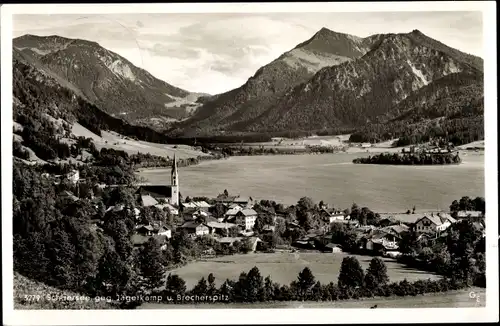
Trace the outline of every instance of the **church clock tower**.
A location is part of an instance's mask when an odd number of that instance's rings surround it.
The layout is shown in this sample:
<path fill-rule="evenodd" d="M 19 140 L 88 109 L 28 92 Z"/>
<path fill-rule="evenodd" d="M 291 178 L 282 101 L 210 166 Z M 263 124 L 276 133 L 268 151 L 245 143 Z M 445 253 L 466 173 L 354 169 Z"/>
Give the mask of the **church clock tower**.
<path fill-rule="evenodd" d="M 177 162 L 175 154 L 174 155 L 171 174 L 171 202 L 169 202 L 173 205 L 179 205 L 179 181 L 177 167 Z"/>

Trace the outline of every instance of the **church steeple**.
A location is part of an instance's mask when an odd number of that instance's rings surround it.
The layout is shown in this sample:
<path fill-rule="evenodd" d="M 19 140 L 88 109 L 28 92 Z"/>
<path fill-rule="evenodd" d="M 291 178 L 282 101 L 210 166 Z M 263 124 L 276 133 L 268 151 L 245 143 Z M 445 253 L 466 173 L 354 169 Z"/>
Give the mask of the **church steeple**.
<path fill-rule="evenodd" d="M 174 153 L 172 168 L 172 172 L 171 170 L 172 177 L 177 176 L 178 172 L 177 171 L 177 161 L 176 156 Z M 171 184 L 174 185 L 174 183 Z"/>
<path fill-rule="evenodd" d="M 177 160 L 175 155 L 174 153 L 173 164 L 172 162 L 171 181 L 171 192 L 172 190 L 171 197 L 171 204 L 174 205 L 179 205 L 179 180 L 177 166 Z"/>

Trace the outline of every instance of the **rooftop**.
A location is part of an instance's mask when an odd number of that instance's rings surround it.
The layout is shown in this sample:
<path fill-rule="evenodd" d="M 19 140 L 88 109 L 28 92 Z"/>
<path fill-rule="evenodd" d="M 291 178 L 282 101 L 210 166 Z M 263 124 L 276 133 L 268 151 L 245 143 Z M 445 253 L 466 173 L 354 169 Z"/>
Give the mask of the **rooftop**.
<path fill-rule="evenodd" d="M 195 202 L 188 202 L 182 203 L 183 206 L 187 208 L 210 208 L 211 206 L 211 205 L 204 201 L 197 201 Z"/>
<path fill-rule="evenodd" d="M 196 228 L 200 226 L 207 226 L 202 223 L 201 223 L 194 221 L 188 221 L 183 224 L 182 224 L 181 228 L 187 228 L 191 229 Z"/>
<path fill-rule="evenodd" d="M 149 195 L 141 195 L 141 201 L 143 206 L 154 206 L 158 204 L 158 202 L 153 196 Z"/>
<path fill-rule="evenodd" d="M 170 198 L 172 195 L 172 189 L 170 185 L 147 185 L 143 186 L 140 186 L 138 190 L 137 189 L 136 194 L 143 195 L 149 195 L 155 198 Z"/>
<path fill-rule="evenodd" d="M 221 237 L 223 238 L 218 238 L 217 241 L 221 243 L 226 243 L 231 244 L 237 241 L 240 241 L 244 238 L 240 237 Z"/>
<path fill-rule="evenodd" d="M 257 212 L 256 211 L 252 209 L 247 208 L 245 209 L 244 209 L 238 212 L 238 213 L 243 215 L 246 216 L 253 216 L 257 215 Z"/>
<path fill-rule="evenodd" d="M 472 217 L 478 217 L 482 216 L 482 212 L 480 211 L 458 211 L 457 213 L 457 217 L 461 217 L 459 218 L 471 216 Z"/>
<path fill-rule="evenodd" d="M 227 229 L 234 227 L 236 227 L 236 224 L 230 223 L 211 222 L 207 222 L 206 224 L 207 226 L 212 228 Z"/>

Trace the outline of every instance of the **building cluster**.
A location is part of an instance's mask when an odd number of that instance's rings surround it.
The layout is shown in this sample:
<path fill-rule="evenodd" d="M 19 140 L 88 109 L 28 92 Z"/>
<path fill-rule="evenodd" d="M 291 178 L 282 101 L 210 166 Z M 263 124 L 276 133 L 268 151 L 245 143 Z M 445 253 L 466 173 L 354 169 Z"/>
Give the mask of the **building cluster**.
<path fill-rule="evenodd" d="M 417 235 L 417 241 L 424 241 L 434 240 L 438 238 L 446 237 L 448 228 L 462 219 L 469 219 L 472 217 L 483 217 L 482 212 L 472 211 L 461 211 L 457 213 L 457 217 L 453 218 L 450 214 L 442 212 L 419 214 L 411 214 L 414 219 L 414 223 L 404 223 L 400 221 L 407 218 L 409 214 L 389 214 L 378 222 L 378 226 L 370 225 L 360 226 L 357 220 L 350 220 L 346 215 L 343 219 L 338 211 L 326 216 L 325 209 L 324 215 L 331 223 L 342 223 L 350 226 L 350 229 L 354 231 L 356 235 L 356 241 L 359 251 L 374 255 L 381 255 L 394 258 L 401 255 L 399 244 L 404 235 L 411 231 L 415 231 Z M 332 240 L 332 234 L 325 232 L 312 232 L 292 243 L 295 247 L 307 249 L 318 249 L 328 252 L 342 252 L 341 244 L 329 242 Z M 474 221 L 472 225 L 485 236 L 485 226 L 483 222 Z"/>
<path fill-rule="evenodd" d="M 144 185 L 139 187 L 135 193 L 140 208 L 153 206 L 163 211 L 168 210 L 172 215 L 177 216 L 178 225 L 175 225 L 175 232 L 182 230 L 193 238 L 205 236 L 212 236 L 222 244 L 232 245 L 235 241 L 240 241 L 244 238 L 250 238 L 254 250 L 260 239 L 253 237 L 253 230 L 258 214 L 253 208 L 253 199 L 238 196 L 220 195 L 215 199 L 215 203 L 210 204 L 205 201 L 182 201 L 179 190 L 179 178 L 175 156 L 171 176 L 171 185 Z M 138 225 L 136 229 L 135 242 L 138 246 L 145 242 L 147 237 L 155 237 L 162 241 L 171 238 L 173 230 L 160 223 L 156 225 Z M 217 204 L 225 209 L 223 214 L 213 215 L 213 207 Z M 138 208 L 137 219 L 140 220 L 141 209 Z"/>
<path fill-rule="evenodd" d="M 179 189 L 179 179 L 175 157 L 171 175 L 171 185 L 141 185 L 135 193 L 138 206 L 132 209 L 137 222 L 133 238 L 135 246 L 141 246 L 152 237 L 158 240 L 164 248 L 174 233 L 182 230 L 192 238 L 211 236 L 222 244 L 230 246 L 236 242 L 245 239 L 250 239 L 254 251 L 261 240 L 254 236 L 253 230 L 259 213 L 253 209 L 254 203 L 251 197 L 245 198 L 238 196 L 231 196 L 227 193 L 220 195 L 210 203 L 203 201 L 183 201 Z M 330 226 L 334 223 L 344 223 L 356 232 L 356 241 L 360 249 L 370 253 L 395 257 L 399 255 L 399 244 L 405 232 L 413 230 L 418 234 L 418 239 L 429 239 L 446 236 L 446 230 L 458 220 L 471 217 L 477 218 L 482 217 L 482 213 L 473 211 L 462 211 L 457 213 L 455 218 L 446 213 L 410 214 L 415 222 L 403 224 L 401 220 L 407 220 L 409 214 L 391 214 L 382 218 L 376 227 L 372 225 L 362 226 L 355 220 L 351 220 L 349 214 L 330 208 L 326 205 L 320 205 L 319 210 L 319 216 L 324 223 L 324 228 L 314 233 L 310 233 L 295 241 L 292 245 L 300 248 L 319 249 L 331 252 L 337 252 L 342 250 L 340 244 L 331 243 Z M 142 215 L 147 207 L 154 207 L 162 211 L 167 211 L 175 217 L 176 224 L 167 226 L 162 221 L 156 221 L 141 225 Z M 271 233 L 275 232 L 276 215 L 274 215 L 272 225 L 263 225 L 261 233 Z M 125 210 L 124 205 L 117 205 L 106 208 L 106 212 Z M 72 172 L 65 177 L 78 184 L 79 174 Z M 302 228 L 296 223 L 289 221 L 285 224 L 288 230 Z M 71 193 L 67 191 L 61 195 L 74 200 L 79 199 Z M 484 232 L 484 225 L 479 222 L 475 222 L 477 228 Z"/>
<path fill-rule="evenodd" d="M 456 152 L 452 143 L 450 143 L 446 146 L 441 146 L 436 144 L 428 145 L 414 145 L 400 149 L 403 154 L 447 154 L 451 153 Z"/>

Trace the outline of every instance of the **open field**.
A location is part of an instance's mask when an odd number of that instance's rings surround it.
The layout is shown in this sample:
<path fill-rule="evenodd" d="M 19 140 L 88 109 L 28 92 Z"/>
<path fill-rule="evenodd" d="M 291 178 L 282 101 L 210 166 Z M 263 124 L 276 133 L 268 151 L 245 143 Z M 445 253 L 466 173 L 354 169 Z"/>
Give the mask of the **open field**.
<path fill-rule="evenodd" d="M 380 298 L 371 298 L 330 302 L 286 302 L 258 303 L 248 304 L 242 303 L 220 304 L 185 304 L 179 305 L 164 303 L 161 304 L 149 303 L 142 304 L 138 309 L 221 309 L 233 309 L 237 308 L 244 309 L 303 308 L 355 308 L 360 309 L 365 308 L 369 308 L 376 305 L 380 308 L 463 308 L 486 307 L 486 294 L 485 289 L 475 288 L 471 288 L 457 291 L 451 291 L 443 293 L 435 293 L 417 296 Z M 479 295 L 479 300 L 476 296 Z"/>
<path fill-rule="evenodd" d="M 258 267 L 263 277 L 270 275 L 273 281 L 283 284 L 287 284 L 296 279 L 299 272 L 306 267 L 310 268 L 317 280 L 324 284 L 337 281 L 342 259 L 348 255 L 344 253 L 275 253 L 269 254 L 255 253 L 221 257 L 192 263 L 175 270 L 170 271 L 170 273 L 180 275 L 186 282 L 187 289 L 193 287 L 201 278 L 213 273 L 218 287 L 227 279 L 237 280 L 241 272 L 248 272 L 254 265 Z M 408 268 L 388 258 L 382 258 L 385 262 L 388 270 L 388 274 L 391 281 L 400 281 L 406 278 L 409 281 L 420 279 L 439 279 L 438 275 Z M 372 256 L 365 256 L 355 255 L 366 271 Z"/>
<path fill-rule="evenodd" d="M 306 145 L 312 145 L 310 146 L 319 145 L 325 145 L 340 146 L 344 144 L 343 141 L 347 141 L 350 135 L 346 135 L 314 136 L 295 139 L 283 138 L 279 140 L 268 142 L 254 143 L 250 143 L 244 144 L 250 146 L 262 146 L 267 147 L 274 146 L 286 148 L 305 148 Z"/>
<path fill-rule="evenodd" d="M 460 149 L 466 149 L 471 147 L 474 148 L 480 148 L 484 149 L 485 147 L 485 141 L 484 140 L 478 141 L 477 141 L 466 144 L 457 147 Z"/>
<path fill-rule="evenodd" d="M 179 158 L 183 159 L 190 158 L 195 158 L 199 156 L 207 156 L 207 154 L 190 146 L 184 145 L 167 145 L 142 141 L 137 141 L 121 135 L 115 132 L 102 131 L 102 137 L 99 136 L 77 123 L 75 123 L 72 128 L 72 133 L 76 136 L 82 136 L 93 139 L 95 144 L 98 149 L 104 148 L 112 148 L 118 150 L 122 150 L 130 154 L 136 154 L 139 152 L 144 154 L 148 153 L 152 155 L 167 157 L 173 157 L 174 153 Z"/>
<path fill-rule="evenodd" d="M 319 146 L 343 148 L 346 153 L 370 153 L 393 152 L 397 152 L 401 151 L 401 147 L 396 148 L 392 148 L 392 143 L 398 139 L 396 139 L 374 144 L 368 148 L 363 148 L 356 146 L 358 144 L 350 144 L 345 142 L 349 140 L 350 134 L 344 135 L 314 136 L 295 139 L 289 139 L 285 138 L 269 142 L 255 143 L 247 143 L 242 145 L 245 147 L 252 147 L 257 148 L 261 147 L 268 148 L 273 148 L 277 150 L 305 150 L 307 146 Z M 240 144 L 230 144 L 234 146 L 240 146 Z"/>

